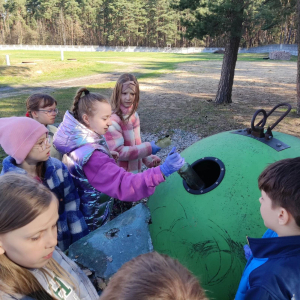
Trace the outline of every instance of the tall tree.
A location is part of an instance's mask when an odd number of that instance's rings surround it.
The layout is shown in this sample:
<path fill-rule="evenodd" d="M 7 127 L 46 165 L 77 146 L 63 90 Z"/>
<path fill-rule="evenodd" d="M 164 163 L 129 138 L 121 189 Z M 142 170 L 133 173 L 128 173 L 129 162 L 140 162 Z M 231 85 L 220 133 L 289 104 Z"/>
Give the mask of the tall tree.
<path fill-rule="evenodd" d="M 236 61 L 237 61 L 238 50 L 241 40 L 242 35 L 246 33 L 251 36 L 253 27 L 253 22 L 257 19 L 261 24 L 259 28 L 261 29 L 263 25 L 267 28 L 272 28 L 293 12 L 293 4 L 296 0 L 202 0 L 176 0 L 180 2 L 175 4 L 175 8 L 180 10 L 189 9 L 194 16 L 194 20 L 182 20 L 182 22 L 187 28 L 186 36 L 191 39 L 195 37 L 201 39 L 205 36 L 216 37 L 223 35 L 226 39 L 225 46 L 225 54 L 224 54 L 220 80 L 215 100 L 216 104 L 228 103 L 232 103 L 232 91 Z M 259 43 L 259 34 L 258 36 L 258 45 Z"/>
<path fill-rule="evenodd" d="M 175 7 L 180 10 L 189 9 L 194 16 L 194 19 L 190 20 L 182 20 L 182 22 L 187 28 L 186 34 L 189 39 L 196 38 L 202 39 L 204 36 L 209 35 L 212 37 L 224 34 L 226 39 L 225 52 L 222 65 L 221 76 L 216 97 L 215 102 L 219 104 L 232 102 L 232 88 L 233 84 L 235 67 L 237 59 L 239 45 L 243 31 L 243 23 L 246 18 L 246 10 L 250 7 L 250 2 L 247 0 L 180 0 Z"/>

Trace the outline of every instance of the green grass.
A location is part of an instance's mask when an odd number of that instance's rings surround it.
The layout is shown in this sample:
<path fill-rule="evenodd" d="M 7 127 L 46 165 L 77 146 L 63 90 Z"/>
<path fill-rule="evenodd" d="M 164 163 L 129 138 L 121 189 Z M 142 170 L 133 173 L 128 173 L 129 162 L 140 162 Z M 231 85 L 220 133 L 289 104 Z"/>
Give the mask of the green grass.
<path fill-rule="evenodd" d="M 200 53 L 196 54 L 149 53 L 95 52 L 64 52 L 65 61 L 60 61 L 60 51 L 25 51 L 13 50 L 11 51 L 0 51 L 0 88 L 12 87 L 19 91 L 24 86 L 30 87 L 40 83 L 56 80 L 66 79 L 79 77 L 102 73 L 126 72 L 129 65 L 132 70 L 132 65 L 137 67 L 135 74 L 139 80 L 160 76 L 165 73 L 171 72 L 176 69 L 177 64 L 196 61 L 223 60 L 223 54 Z M 26 99 L 29 95 L 25 93 L 21 95 L 0 99 L 0 117 L 21 116 L 25 114 L 25 103 Z M 71 107 L 77 87 L 72 88 L 59 88 L 50 93 L 59 102 L 59 114 L 56 121 L 61 122 L 65 111 Z M 265 62 L 275 63 L 276 61 L 265 60 L 261 59 L 268 56 L 267 52 L 260 54 L 238 54 L 238 61 Z M 110 83 L 100 84 L 90 86 L 94 92 L 98 92 L 105 95 L 110 96 L 115 83 L 110 81 Z M 11 66 L 5 66 L 5 53 L 10 55 Z M 23 65 L 21 61 L 32 61 L 37 64 Z M 202 120 L 202 116 L 199 116 L 200 119 L 192 119 L 188 122 L 196 123 Z M 0 165 L 2 160 L 6 155 L 0 149 Z M 78 61 L 68 61 L 67 58 L 76 58 Z M 297 59 L 294 55 L 290 61 L 295 62 Z M 202 112 L 206 115 L 210 112 Z"/>
<path fill-rule="evenodd" d="M 10 50 L 12 51 L 0 50 L 0 87 L 26 85 L 26 86 L 49 81 L 73 78 L 102 73 L 109 73 L 117 70 L 125 73 L 129 66 L 136 65 L 143 70 L 141 74 L 137 74 L 139 78 L 145 78 L 154 77 L 166 72 L 174 70 L 177 64 L 192 61 L 223 60 L 223 54 L 200 53 L 196 54 L 151 53 L 96 52 L 64 52 L 64 61 L 60 60 L 60 51 L 30 51 Z M 260 61 L 268 54 L 240 54 L 237 60 L 246 61 Z M 10 58 L 11 66 L 5 66 L 5 54 L 9 54 Z M 22 62 L 32 62 L 35 64 L 22 64 Z M 67 61 L 74 58 L 78 61 Z"/>

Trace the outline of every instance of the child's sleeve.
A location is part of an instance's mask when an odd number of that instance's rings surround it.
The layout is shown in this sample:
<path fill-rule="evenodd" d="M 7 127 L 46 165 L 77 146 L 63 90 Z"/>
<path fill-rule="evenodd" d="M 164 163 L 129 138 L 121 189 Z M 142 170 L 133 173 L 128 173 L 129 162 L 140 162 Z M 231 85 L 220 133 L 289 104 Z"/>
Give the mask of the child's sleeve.
<path fill-rule="evenodd" d="M 128 124 L 127 128 L 122 129 L 120 124 L 121 120 L 116 118 L 112 118 L 112 124 L 109 128 L 105 136 L 106 141 L 110 150 L 117 151 L 119 154 L 119 161 L 128 161 L 132 160 L 141 159 L 151 155 L 152 151 L 151 143 L 147 142 L 141 143 L 140 138 L 140 123 L 138 115 L 136 113 L 136 118 L 133 124 Z M 130 137 L 131 144 L 135 144 L 132 146 L 125 146 L 124 135 Z"/>
<path fill-rule="evenodd" d="M 89 233 L 89 231 L 82 213 L 79 209 L 80 205 L 80 199 L 72 178 L 66 166 L 62 164 L 63 173 L 64 181 L 64 195 L 65 209 L 67 218 L 68 226 L 70 229 L 72 243 L 73 243 L 83 237 Z"/>
<path fill-rule="evenodd" d="M 257 287 L 250 288 L 247 292 L 244 299 L 245 300 L 261 299 L 266 300 L 274 300 L 278 298 L 274 296 L 271 293 L 263 287 L 259 286 L 255 286 Z"/>
<path fill-rule="evenodd" d="M 85 174 L 89 182 L 95 189 L 108 195 L 108 196 L 116 198 L 122 201 L 128 201 L 132 202 L 140 200 L 153 194 L 157 185 L 164 181 L 164 178 L 159 167 L 148 169 L 142 173 L 134 174 L 126 171 L 117 165 L 113 159 L 100 151 L 96 150 L 90 158 L 83 168 Z"/>

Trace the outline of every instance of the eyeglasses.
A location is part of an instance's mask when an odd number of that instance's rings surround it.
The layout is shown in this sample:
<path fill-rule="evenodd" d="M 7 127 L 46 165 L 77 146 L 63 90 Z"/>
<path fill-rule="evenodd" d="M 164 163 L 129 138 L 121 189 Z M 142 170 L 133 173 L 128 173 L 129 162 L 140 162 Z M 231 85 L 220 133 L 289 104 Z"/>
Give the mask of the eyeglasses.
<path fill-rule="evenodd" d="M 37 110 L 45 113 L 48 115 L 57 115 L 58 114 L 58 110 L 56 107 L 55 109 L 47 110 L 41 110 L 43 109 Z"/>
<path fill-rule="evenodd" d="M 41 151 L 43 151 L 47 149 L 47 146 L 48 148 L 50 144 L 51 146 L 51 138 L 52 137 L 48 136 L 41 142 L 40 142 L 34 146 L 34 148 L 39 149 Z"/>

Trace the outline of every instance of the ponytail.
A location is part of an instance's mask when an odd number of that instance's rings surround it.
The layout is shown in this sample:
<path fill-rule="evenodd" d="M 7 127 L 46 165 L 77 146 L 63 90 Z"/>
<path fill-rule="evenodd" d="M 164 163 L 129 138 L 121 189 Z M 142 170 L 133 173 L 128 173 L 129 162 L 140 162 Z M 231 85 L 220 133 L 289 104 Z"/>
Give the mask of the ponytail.
<path fill-rule="evenodd" d="M 74 118 L 84 125 L 86 125 L 81 117 L 85 114 L 89 116 L 93 116 L 94 112 L 94 105 L 97 101 L 101 102 L 110 103 L 109 102 L 104 96 L 97 93 L 90 93 L 88 89 L 84 87 L 78 90 L 74 98 L 73 106 L 72 107 L 71 111 L 73 114 Z"/>

